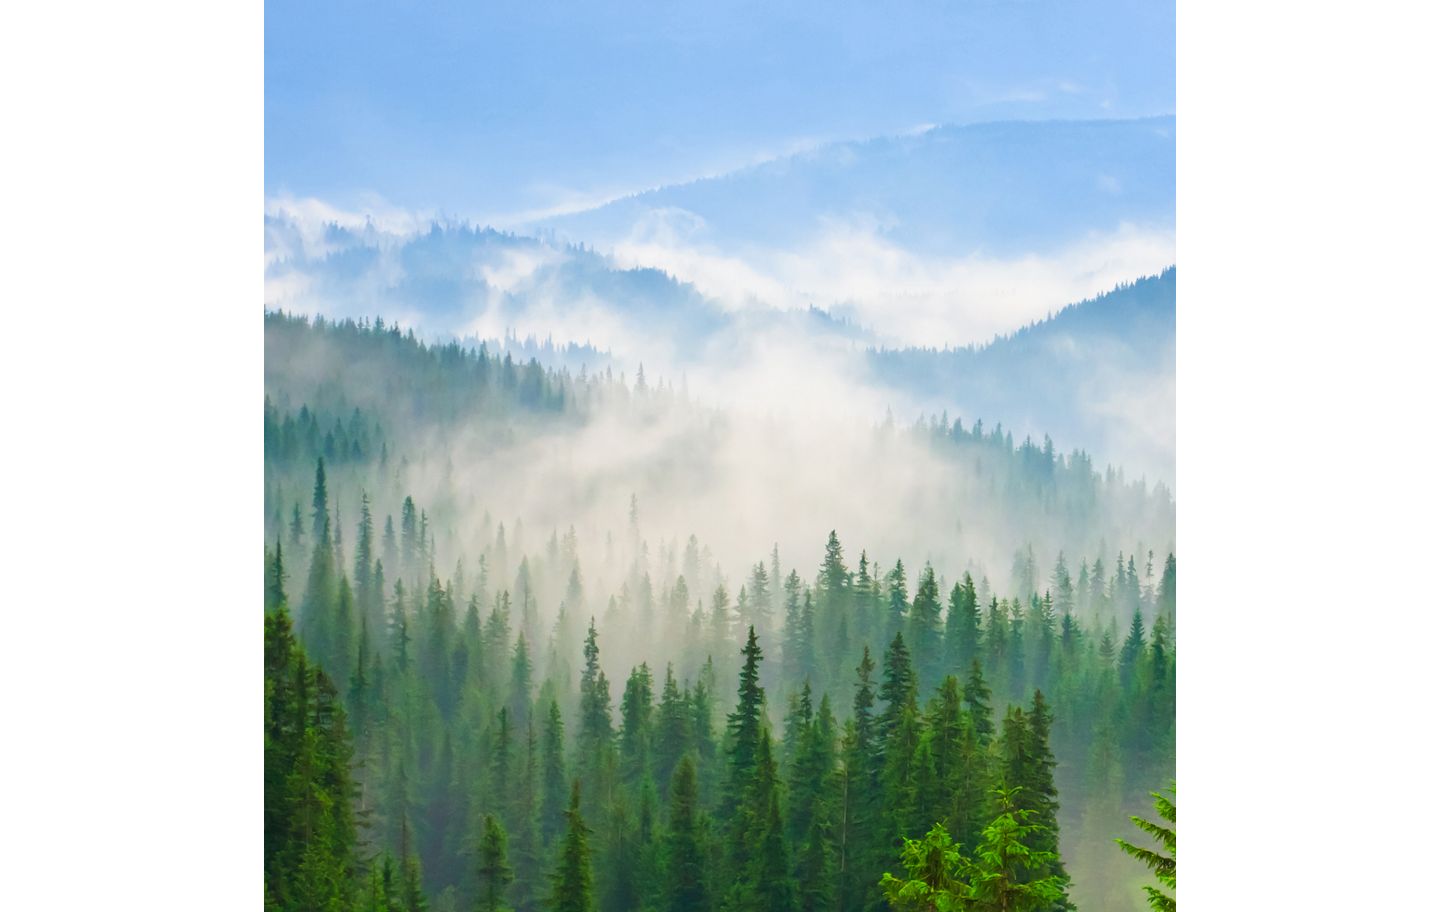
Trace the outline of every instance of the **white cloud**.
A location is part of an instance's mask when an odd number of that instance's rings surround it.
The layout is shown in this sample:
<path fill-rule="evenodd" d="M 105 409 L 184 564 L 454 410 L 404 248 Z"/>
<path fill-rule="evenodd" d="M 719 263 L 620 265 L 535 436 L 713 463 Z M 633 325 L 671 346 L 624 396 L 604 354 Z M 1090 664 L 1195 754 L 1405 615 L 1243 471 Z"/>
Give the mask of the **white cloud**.
<path fill-rule="evenodd" d="M 787 308 L 823 307 L 853 318 L 894 344 L 937 346 L 981 343 L 1047 315 L 1065 305 L 1095 295 L 1143 275 L 1154 273 L 1175 262 L 1174 231 L 1122 226 L 1111 232 L 1082 238 L 1056 251 L 1009 258 L 974 255 L 948 258 L 922 256 L 889 241 L 877 219 L 826 220 L 812 240 L 793 249 L 729 251 L 691 241 L 695 233 L 679 229 L 685 220 L 669 210 L 653 213 L 611 251 L 621 265 L 658 267 L 693 285 L 735 311 L 758 304 Z"/>

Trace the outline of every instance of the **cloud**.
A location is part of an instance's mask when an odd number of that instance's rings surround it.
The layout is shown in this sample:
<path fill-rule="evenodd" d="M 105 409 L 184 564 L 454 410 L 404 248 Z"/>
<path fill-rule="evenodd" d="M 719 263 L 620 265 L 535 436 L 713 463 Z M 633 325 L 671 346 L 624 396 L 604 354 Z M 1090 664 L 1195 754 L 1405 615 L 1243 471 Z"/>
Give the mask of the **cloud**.
<path fill-rule="evenodd" d="M 700 217 L 674 210 L 656 210 L 637 223 L 629 237 L 616 243 L 611 252 L 620 265 L 661 268 L 735 311 L 758 305 L 792 309 L 819 306 L 866 326 L 888 344 L 939 347 L 982 343 L 1054 312 L 1066 304 L 1093 296 L 1139 276 L 1155 273 L 1175 262 L 1174 229 L 1145 229 L 1130 225 L 1083 237 L 1055 251 L 1002 259 L 982 254 L 951 257 L 922 256 L 887 240 L 884 222 L 872 216 L 824 219 L 812 240 L 791 249 L 724 250 L 696 239 L 700 233 L 684 227 Z"/>

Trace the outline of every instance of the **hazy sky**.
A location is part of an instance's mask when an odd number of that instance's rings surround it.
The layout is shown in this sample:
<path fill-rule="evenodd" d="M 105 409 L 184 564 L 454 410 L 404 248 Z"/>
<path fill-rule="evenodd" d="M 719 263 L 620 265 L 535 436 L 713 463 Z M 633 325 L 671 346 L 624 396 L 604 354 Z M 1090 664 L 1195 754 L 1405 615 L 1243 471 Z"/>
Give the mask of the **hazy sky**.
<path fill-rule="evenodd" d="M 388 205 L 504 224 L 520 213 L 586 204 L 619 194 L 725 170 L 826 140 L 896 134 L 929 124 L 1001 119 L 1127 117 L 1174 112 L 1174 6 L 1152 0 L 1037 0 L 709 3 L 646 2 L 448 2 L 424 3 L 309 1 L 266 5 L 266 193 L 322 198 L 341 205 Z"/>

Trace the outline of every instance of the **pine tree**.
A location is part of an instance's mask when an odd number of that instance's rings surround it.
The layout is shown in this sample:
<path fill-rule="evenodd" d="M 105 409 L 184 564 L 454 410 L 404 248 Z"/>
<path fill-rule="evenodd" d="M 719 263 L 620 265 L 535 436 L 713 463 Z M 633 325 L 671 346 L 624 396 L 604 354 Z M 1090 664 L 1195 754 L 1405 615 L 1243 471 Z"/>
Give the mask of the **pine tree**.
<path fill-rule="evenodd" d="M 943 825 L 938 823 L 921 839 L 904 838 L 899 857 L 906 876 L 900 878 L 886 871 L 881 878 L 880 887 L 891 909 L 897 912 L 962 912 L 966 907 L 969 886 L 963 881 L 964 869 L 962 855 Z"/>
<path fill-rule="evenodd" d="M 1045 869 L 1046 874 L 1055 877 L 1063 893 L 1050 908 L 1056 911 L 1075 908 L 1064 891 L 1068 888 L 1069 878 L 1060 856 L 1058 811 L 1060 806 L 1054 776 L 1056 761 L 1050 746 L 1050 730 L 1053 718 L 1042 692 L 1038 689 L 1034 692 L 1031 709 L 1025 715 L 1028 763 L 1021 791 L 1026 807 L 1032 810 L 1035 838 L 1031 846 L 1038 851 L 1054 855 L 1054 860 Z"/>
<path fill-rule="evenodd" d="M 798 886 L 796 904 L 800 912 L 817 912 L 833 909 L 836 856 L 833 845 L 836 807 L 832 792 L 837 779 L 836 724 L 828 696 L 822 697 L 818 712 L 802 736 L 791 778 L 791 845 L 795 847 L 795 879 Z"/>
<path fill-rule="evenodd" d="M 509 706 L 512 722 L 517 728 L 523 728 L 529 724 L 531 708 L 532 665 L 525 635 L 522 631 L 517 638 L 511 665 Z"/>
<path fill-rule="evenodd" d="M 570 801 L 566 816 L 566 825 L 556 869 L 551 879 L 551 891 L 547 908 L 548 912 L 594 912 L 593 883 L 590 859 L 589 830 L 580 814 L 580 783 L 577 779 L 572 785 Z"/>
<path fill-rule="evenodd" d="M 321 538 L 323 532 L 328 548 L 330 544 L 328 504 L 328 496 L 324 460 L 323 456 L 317 459 L 316 469 L 312 497 L 312 535 L 317 541 Z"/>
<path fill-rule="evenodd" d="M 287 578 L 283 562 L 281 541 L 277 537 L 275 549 L 267 561 L 266 566 L 265 597 L 265 613 L 274 613 L 280 606 L 288 604 L 285 592 L 285 582 Z"/>
<path fill-rule="evenodd" d="M 536 823 L 536 802 L 537 782 L 540 775 L 534 724 L 527 724 L 523 764 L 513 793 L 510 797 L 511 842 L 516 878 L 512 891 L 517 909 L 526 912 L 537 908 L 539 901 L 539 885 L 543 863 Z"/>
<path fill-rule="evenodd" d="M 927 562 L 921 574 L 910 610 L 907 627 L 909 642 L 912 646 L 918 686 L 926 690 L 938 682 L 943 648 L 940 621 L 941 607 L 939 590 L 933 567 Z"/>
<path fill-rule="evenodd" d="M 835 531 L 831 530 L 828 537 L 820 577 L 820 583 L 823 594 L 837 605 L 848 590 L 849 576 L 843 560 L 843 551 Z M 827 602 L 828 607 L 833 602 Z"/>
<path fill-rule="evenodd" d="M 980 615 L 974 581 L 967 571 L 961 583 L 957 583 L 951 591 L 945 623 L 945 646 L 946 664 L 948 668 L 963 669 L 970 667 L 972 661 L 979 657 L 981 632 Z"/>
<path fill-rule="evenodd" d="M 774 608 L 772 603 L 771 580 L 763 561 L 756 563 L 751 572 L 748 590 L 750 610 L 754 625 L 762 638 L 768 638 L 773 629 L 773 620 Z"/>
<path fill-rule="evenodd" d="M 1133 612 L 1131 625 L 1127 636 L 1120 649 L 1118 666 L 1122 687 L 1128 688 L 1136 679 L 1136 665 L 1145 648 L 1145 630 L 1138 606 Z"/>
<path fill-rule="evenodd" d="M 1174 618 L 1176 607 L 1176 561 L 1174 553 L 1167 555 L 1156 598 L 1156 611 L 1159 616 Z"/>
<path fill-rule="evenodd" d="M 795 912 L 795 885 L 790 876 L 789 853 L 785 838 L 778 790 L 770 789 L 762 824 L 755 836 L 754 844 L 756 848 L 749 877 L 748 901 L 741 908 L 749 912 Z M 762 742 L 768 744 L 768 735 Z"/>
<path fill-rule="evenodd" d="M 374 556 L 373 551 L 373 520 L 370 509 L 368 493 L 362 490 L 361 505 L 361 519 L 357 529 L 357 540 L 354 561 L 354 576 L 361 617 L 375 620 L 379 619 L 380 604 L 379 593 L 373 591 Z"/>
<path fill-rule="evenodd" d="M 682 696 L 673 674 L 673 665 L 667 664 L 660 704 L 658 710 L 653 752 L 654 776 L 657 782 L 668 785 L 682 757 L 691 750 L 693 725 L 692 710 L 687 697 Z"/>
<path fill-rule="evenodd" d="M 883 743 L 887 743 L 906 707 L 914 709 L 917 693 L 917 686 L 909 651 L 902 635 L 897 630 L 885 654 L 884 677 L 879 694 L 886 704 L 878 720 L 879 737 Z"/>
<path fill-rule="evenodd" d="M 356 885 L 356 823 L 351 801 L 351 742 L 339 698 L 325 673 L 307 662 L 304 649 L 295 640 L 287 610 L 283 605 L 265 617 L 264 657 L 265 679 L 265 893 L 268 907 L 346 909 L 353 901 Z"/>
<path fill-rule="evenodd" d="M 336 642 L 334 630 L 336 603 L 338 597 L 333 548 L 329 532 L 329 521 L 322 504 L 317 520 L 318 525 L 305 588 L 300 607 L 300 624 L 302 638 L 309 652 L 324 663 L 330 661 L 335 655 Z M 323 460 L 318 471 L 317 498 L 324 498 Z"/>
<path fill-rule="evenodd" d="M 897 559 L 894 568 L 886 574 L 886 581 L 889 597 L 889 606 L 887 620 L 887 636 L 897 636 L 904 627 L 908 601 L 906 577 L 906 572 L 902 561 Z"/>
<path fill-rule="evenodd" d="M 667 831 L 664 870 L 664 909 L 668 912 L 704 912 L 708 906 L 708 893 L 706 883 L 706 857 L 700 817 L 698 786 L 695 764 L 691 755 L 687 753 L 680 760 L 670 784 L 670 807 Z"/>
<path fill-rule="evenodd" d="M 1115 839 L 1123 851 L 1145 864 L 1154 874 L 1162 886 L 1169 889 L 1169 894 L 1157 887 L 1145 885 L 1147 900 L 1153 912 L 1176 912 L 1176 899 L 1174 895 L 1176 888 L 1176 813 L 1174 800 L 1158 792 L 1151 792 L 1156 812 L 1169 826 L 1147 820 L 1138 816 L 1130 816 L 1133 823 L 1161 844 L 1164 853 L 1136 846 L 1122 839 Z M 1174 796 L 1175 790 L 1173 782 L 1169 791 Z"/>
<path fill-rule="evenodd" d="M 653 681 L 647 665 L 643 663 L 633 669 L 626 683 L 621 702 L 621 712 L 622 722 L 620 736 L 619 755 L 622 782 L 632 786 L 648 773 L 652 743 L 652 725 Z"/>
<path fill-rule="evenodd" d="M 1059 859 L 1052 853 L 1029 848 L 1034 825 L 1029 822 L 1030 812 L 1017 807 L 1014 802 L 1014 790 L 1001 788 L 996 791 L 998 815 L 984 830 L 972 862 L 965 865 L 964 877 L 968 884 L 965 908 L 977 912 L 1036 912 L 1054 907 L 1064 897 L 1064 885 L 1059 877 L 1044 874 Z"/>
<path fill-rule="evenodd" d="M 739 677 L 737 708 L 727 718 L 729 772 L 721 810 L 721 820 L 730 822 L 739 809 L 755 771 L 762 731 L 764 692 L 759 683 L 759 667 L 763 654 L 752 626 L 742 652 L 743 662 Z"/>
<path fill-rule="evenodd" d="M 401 912 L 426 912 L 428 903 L 422 884 L 422 871 L 420 859 L 410 851 L 410 842 L 408 820 L 402 815 L 401 826 L 401 882 L 399 890 Z"/>
<path fill-rule="evenodd" d="M 978 739 L 982 746 L 988 745 L 994 731 L 993 714 L 990 703 L 991 693 L 984 679 L 979 660 L 972 660 L 969 676 L 964 687 L 963 695 Z"/>
<path fill-rule="evenodd" d="M 510 912 L 504 901 L 505 894 L 514 877 L 514 873 L 507 860 L 507 837 L 503 826 L 492 814 L 486 814 L 483 820 L 482 836 L 478 850 L 479 861 L 478 868 L 479 888 L 475 912 Z"/>
<path fill-rule="evenodd" d="M 551 844 L 563 827 L 566 795 L 566 776 L 564 754 L 564 726 L 558 702 L 552 698 L 549 704 L 544 733 L 542 788 L 540 814 L 540 829 L 542 842 L 547 845 Z"/>
<path fill-rule="evenodd" d="M 491 754 L 489 766 L 489 783 L 494 806 L 508 813 L 514 784 L 512 774 L 512 729 L 508 708 L 502 707 L 497 714 L 491 746 Z"/>
<path fill-rule="evenodd" d="M 881 899 L 873 876 L 884 852 L 883 810 L 880 804 L 880 741 L 873 710 L 875 696 L 871 679 L 874 665 L 868 647 L 863 647 L 861 662 L 857 668 L 857 680 L 851 720 L 847 728 L 842 749 L 843 760 L 840 777 L 838 837 L 839 909 L 843 912 L 856 912 L 874 907 Z"/>
<path fill-rule="evenodd" d="M 303 543 L 303 526 L 299 502 L 293 503 L 292 514 L 289 529 L 289 537 L 292 548 L 298 549 Z"/>

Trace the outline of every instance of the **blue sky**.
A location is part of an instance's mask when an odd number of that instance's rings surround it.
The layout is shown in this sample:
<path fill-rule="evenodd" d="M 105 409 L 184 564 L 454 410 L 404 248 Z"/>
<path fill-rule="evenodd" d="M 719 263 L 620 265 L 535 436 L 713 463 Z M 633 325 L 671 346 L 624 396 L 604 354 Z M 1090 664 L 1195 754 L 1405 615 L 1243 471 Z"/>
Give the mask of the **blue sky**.
<path fill-rule="evenodd" d="M 1153 0 L 946 2 L 597 3 L 503 2 L 377 3 L 322 1 L 266 4 L 266 194 L 321 198 L 344 207 L 377 203 L 503 224 L 551 207 L 574 207 L 633 191 L 723 171 L 827 140 L 897 134 L 923 125 L 1005 119 L 1127 117 L 1174 113 L 1174 6 Z"/>

